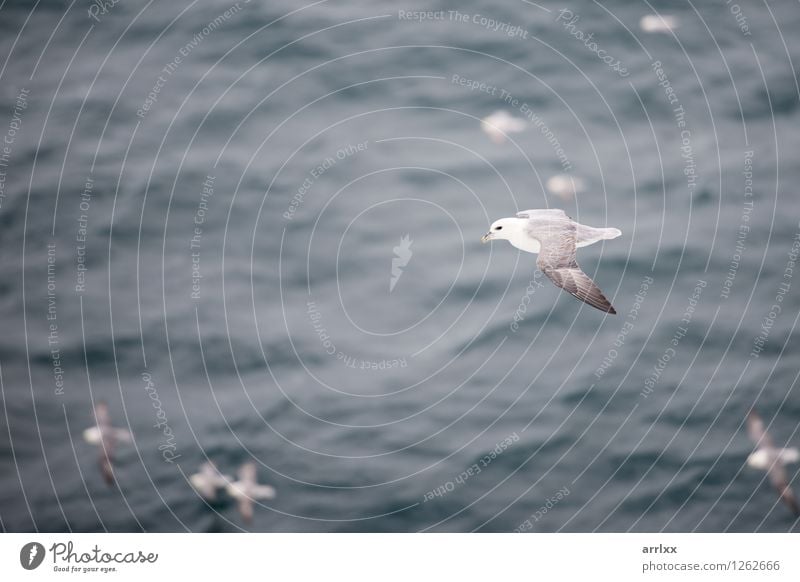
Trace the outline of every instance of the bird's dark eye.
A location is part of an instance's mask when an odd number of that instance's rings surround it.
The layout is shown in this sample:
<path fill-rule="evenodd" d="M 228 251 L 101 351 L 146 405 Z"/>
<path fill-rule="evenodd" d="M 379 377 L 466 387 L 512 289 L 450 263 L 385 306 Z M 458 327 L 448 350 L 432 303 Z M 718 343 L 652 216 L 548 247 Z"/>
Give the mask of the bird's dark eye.
<path fill-rule="evenodd" d="M 498 226 L 494 229 L 497 230 L 501 230 L 502 228 L 502 226 Z"/>

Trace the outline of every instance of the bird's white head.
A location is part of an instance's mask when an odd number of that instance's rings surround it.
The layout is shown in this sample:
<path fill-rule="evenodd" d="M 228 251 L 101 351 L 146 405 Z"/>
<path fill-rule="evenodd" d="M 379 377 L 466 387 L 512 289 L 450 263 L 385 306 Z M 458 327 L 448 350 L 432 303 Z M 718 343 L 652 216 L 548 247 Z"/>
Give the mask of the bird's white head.
<path fill-rule="evenodd" d="M 480 240 L 485 243 L 491 240 L 509 240 L 513 245 L 515 241 L 519 242 L 523 241 L 526 237 L 524 230 L 525 220 L 515 217 L 503 218 L 493 222 L 489 230 Z"/>

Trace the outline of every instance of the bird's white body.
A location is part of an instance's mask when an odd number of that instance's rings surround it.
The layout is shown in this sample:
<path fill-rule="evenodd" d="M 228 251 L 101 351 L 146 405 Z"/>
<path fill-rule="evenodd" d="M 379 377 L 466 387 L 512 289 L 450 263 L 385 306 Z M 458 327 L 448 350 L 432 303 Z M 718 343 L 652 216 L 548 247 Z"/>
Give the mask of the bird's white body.
<path fill-rule="evenodd" d="M 247 462 L 241 466 L 238 472 L 239 481 L 226 484 L 226 492 L 237 501 L 240 513 L 246 522 L 252 521 L 253 515 L 253 501 L 263 499 L 273 499 L 276 494 L 274 487 L 266 485 L 262 485 L 257 482 L 256 465 L 252 462 Z"/>
<path fill-rule="evenodd" d="M 494 222 L 491 226 L 488 234 L 492 240 L 500 239 L 507 240 L 513 246 L 526 252 L 537 254 L 541 251 L 540 241 L 530 236 L 529 231 L 531 219 L 541 216 L 546 220 L 552 217 L 559 217 L 564 214 L 562 210 L 531 210 L 520 212 L 518 216 L 500 219 Z M 595 243 L 599 241 L 617 238 L 622 234 L 620 230 L 615 228 L 596 228 L 578 224 L 576 232 L 576 247 L 581 248 Z"/>
<path fill-rule="evenodd" d="M 209 461 L 202 465 L 199 472 L 190 476 L 190 482 L 197 492 L 204 498 L 210 501 L 215 501 L 217 490 L 225 488 L 233 479 L 229 476 L 221 474 L 213 463 Z"/>
<path fill-rule="evenodd" d="M 785 464 L 792 463 L 796 463 L 800 461 L 800 451 L 795 448 L 771 449 L 773 448 L 761 448 L 748 455 L 747 464 L 752 468 L 762 470 L 768 470 L 776 461 Z"/>
<path fill-rule="evenodd" d="M 101 444 L 102 440 L 102 434 L 101 429 L 95 426 L 84 430 L 83 435 L 85 441 L 90 444 L 97 445 Z"/>
<path fill-rule="evenodd" d="M 104 433 L 100 428 L 95 426 L 84 430 L 83 435 L 85 441 L 90 444 L 97 445 L 101 445 L 104 438 L 109 438 L 109 432 Z M 124 442 L 129 442 L 132 440 L 131 433 L 124 429 L 119 429 L 111 428 L 110 431 L 111 431 L 110 435 L 116 440 Z"/>

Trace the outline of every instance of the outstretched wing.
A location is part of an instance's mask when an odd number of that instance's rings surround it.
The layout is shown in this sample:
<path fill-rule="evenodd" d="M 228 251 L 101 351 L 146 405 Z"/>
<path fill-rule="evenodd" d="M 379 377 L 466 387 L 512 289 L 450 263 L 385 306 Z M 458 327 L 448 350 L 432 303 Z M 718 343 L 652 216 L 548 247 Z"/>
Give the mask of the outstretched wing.
<path fill-rule="evenodd" d="M 203 468 L 201 472 L 190 476 L 190 482 L 193 488 L 206 500 L 214 501 L 216 497 L 216 489 L 212 481 L 210 481 Z"/>
<path fill-rule="evenodd" d="M 115 450 L 116 442 L 114 431 L 111 425 L 110 416 L 107 404 L 99 400 L 94 407 L 94 411 L 97 428 L 99 449 L 99 457 L 98 461 L 101 473 L 106 483 L 110 486 L 114 484 L 113 459 Z"/>
<path fill-rule="evenodd" d="M 554 284 L 563 289 L 578 299 L 597 309 L 610 314 L 616 314 L 616 311 L 594 282 L 579 268 L 571 269 L 552 269 L 542 271 Z"/>
<path fill-rule="evenodd" d="M 95 404 L 94 410 L 96 423 L 102 434 L 103 433 L 107 432 L 111 426 L 110 415 L 108 407 L 105 402 L 100 401 Z"/>
<path fill-rule="evenodd" d="M 107 485 L 111 486 L 114 484 L 115 480 L 112 461 L 112 457 L 113 451 L 107 446 L 100 449 L 98 462 L 102 476 Z"/>
<path fill-rule="evenodd" d="M 124 443 L 128 443 L 132 442 L 133 438 L 131 434 L 128 430 L 122 429 L 113 429 L 113 433 L 115 440 Z"/>
<path fill-rule="evenodd" d="M 519 218 L 528 218 L 526 219 L 546 217 L 544 218 L 571 220 L 567 214 L 561 209 L 554 209 L 531 209 L 517 212 L 516 215 Z"/>
<path fill-rule="evenodd" d="M 778 491 L 782 500 L 792 511 L 795 516 L 800 516 L 800 506 L 792 490 L 789 485 L 788 475 L 782 462 L 779 458 L 776 458 L 773 464 L 768 470 L 769 478 L 772 484 Z"/>
<path fill-rule="evenodd" d="M 549 229 L 538 226 L 536 236 L 540 241 L 541 247 L 536 266 L 557 286 L 563 289 L 578 299 L 599 310 L 612 314 L 616 314 L 615 310 L 591 278 L 582 271 L 576 261 L 576 224 L 570 221 L 566 225 L 563 221 Z"/>
<path fill-rule="evenodd" d="M 793 492 L 788 485 L 782 491 L 781 497 L 786 504 L 790 508 L 794 515 L 800 517 L 800 506 Z"/>
<path fill-rule="evenodd" d="M 243 464 L 240 468 L 238 474 L 241 481 L 250 485 L 254 485 L 256 482 L 256 466 L 254 462 L 250 461 Z"/>
<path fill-rule="evenodd" d="M 266 485 L 256 485 L 253 490 L 253 499 L 274 499 L 276 495 L 276 491 L 272 486 Z"/>
<path fill-rule="evenodd" d="M 756 448 L 764 448 L 773 449 L 775 445 L 766 430 L 763 421 L 756 411 L 753 409 L 748 413 L 747 420 L 747 431 L 749 436 L 756 446 Z"/>
<path fill-rule="evenodd" d="M 238 499 L 238 508 L 243 520 L 248 524 L 252 522 L 254 512 L 253 509 L 253 502 L 251 498 L 245 495 Z"/>

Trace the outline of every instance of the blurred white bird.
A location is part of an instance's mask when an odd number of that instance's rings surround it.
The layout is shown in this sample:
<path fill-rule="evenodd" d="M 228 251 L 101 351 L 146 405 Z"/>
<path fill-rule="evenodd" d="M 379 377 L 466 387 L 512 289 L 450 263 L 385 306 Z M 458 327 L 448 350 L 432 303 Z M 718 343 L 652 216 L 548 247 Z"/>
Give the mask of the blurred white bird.
<path fill-rule="evenodd" d="M 237 500 L 240 513 L 244 521 L 248 523 L 252 521 L 253 513 L 253 504 L 254 500 L 265 499 L 273 499 L 276 493 L 273 487 L 266 485 L 257 484 L 256 466 L 254 462 L 247 462 L 241 466 L 238 472 L 238 481 L 232 483 L 228 483 L 226 487 L 227 493 Z"/>
<path fill-rule="evenodd" d="M 220 473 L 213 462 L 209 461 L 202 464 L 198 473 L 190 475 L 190 482 L 196 491 L 204 498 L 209 501 L 215 501 L 217 497 L 217 490 L 226 488 L 229 483 L 233 481 L 232 477 Z"/>
<path fill-rule="evenodd" d="M 585 184 L 581 178 L 567 174 L 559 174 L 553 176 L 547 180 L 546 187 L 550 193 L 556 195 L 565 200 L 570 200 L 585 189 Z"/>
<path fill-rule="evenodd" d="M 651 33 L 662 32 L 669 32 L 678 27 L 679 23 L 677 16 L 667 15 L 646 15 L 641 18 L 640 23 L 640 28 L 645 32 Z"/>
<path fill-rule="evenodd" d="M 111 486 L 114 482 L 113 464 L 115 449 L 118 442 L 132 442 L 132 436 L 130 432 L 124 429 L 115 428 L 111 425 L 110 416 L 107 404 L 99 400 L 94 407 L 96 425 L 83 431 L 85 441 L 99 447 L 99 463 L 101 472 L 107 484 Z"/>
<path fill-rule="evenodd" d="M 750 467 L 767 471 L 771 483 L 778 491 L 781 498 L 796 516 L 800 516 L 800 507 L 794 493 L 790 487 L 787 472 L 785 468 L 785 464 L 800 462 L 800 451 L 795 448 L 776 448 L 770 436 L 766 431 L 762 420 L 753 409 L 747 416 L 747 430 L 750 437 L 756 445 L 756 450 L 748 456 L 747 463 Z"/>
<path fill-rule="evenodd" d="M 521 132 L 525 130 L 527 126 L 527 122 L 521 118 L 514 117 L 504 110 L 498 110 L 481 120 L 481 128 L 489 137 L 495 143 L 500 144 L 506 141 L 508 134 Z"/>

